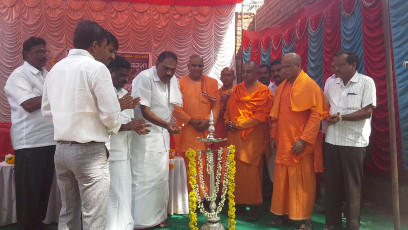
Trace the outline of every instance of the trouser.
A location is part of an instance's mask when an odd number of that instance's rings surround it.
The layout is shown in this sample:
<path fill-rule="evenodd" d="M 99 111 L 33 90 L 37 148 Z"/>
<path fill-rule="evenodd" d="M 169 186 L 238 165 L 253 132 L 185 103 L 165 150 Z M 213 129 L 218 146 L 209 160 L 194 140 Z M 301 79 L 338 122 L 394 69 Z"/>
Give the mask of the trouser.
<path fill-rule="evenodd" d="M 365 148 L 363 147 L 354 147 L 333 145 L 328 143 L 324 143 L 325 161 L 325 168 L 324 177 L 325 185 L 326 225 L 330 225 L 341 226 L 341 203 L 345 194 L 346 209 L 347 229 L 353 230 L 355 229 L 359 229 L 360 217 L 361 188 L 361 184 L 363 172 L 363 163 Z"/>
<path fill-rule="evenodd" d="M 110 179 L 109 172 L 109 163 L 107 158 L 108 154 L 104 143 L 97 143 L 91 142 L 86 144 L 72 143 L 57 143 L 55 157 L 55 165 L 61 197 L 62 208 L 60 212 L 58 230 L 64 230 L 68 229 L 77 230 L 81 229 L 81 223 L 80 219 L 82 212 L 83 229 L 88 230 L 100 230 L 105 228 L 106 211 L 106 207 L 109 190 Z"/>
<path fill-rule="evenodd" d="M 54 163 L 53 159 L 55 151 L 55 147 L 54 145 L 48 146 L 15 150 L 15 178 L 16 200 L 16 204 L 18 227 L 21 230 L 33 230 L 42 229 L 43 227 L 42 221 L 45 219 L 48 205 L 49 196 L 54 174 Z"/>

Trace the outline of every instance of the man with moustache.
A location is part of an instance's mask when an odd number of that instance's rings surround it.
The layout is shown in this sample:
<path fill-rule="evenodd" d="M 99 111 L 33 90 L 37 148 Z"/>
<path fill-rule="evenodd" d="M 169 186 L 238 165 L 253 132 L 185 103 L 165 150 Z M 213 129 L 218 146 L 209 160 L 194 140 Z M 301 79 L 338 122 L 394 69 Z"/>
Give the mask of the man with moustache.
<path fill-rule="evenodd" d="M 54 133 L 54 129 L 51 123 L 44 119 L 40 111 L 44 82 L 48 72 L 44 69 L 47 59 L 46 41 L 39 37 L 31 37 L 23 43 L 23 54 L 24 64 L 13 71 L 7 81 L 4 89 L 11 108 L 11 118 L 12 124 L 10 132 L 15 155 L 15 176 L 16 204 L 18 228 L 24 230 L 44 228 L 42 221 L 45 219 L 48 205 L 48 200 L 54 174 L 54 156 L 55 150 Z"/>
<path fill-rule="evenodd" d="M 235 200 L 237 204 L 244 205 L 250 205 L 252 209 L 248 212 L 247 221 L 257 221 L 260 217 L 260 206 L 263 202 L 262 192 L 264 161 L 264 157 L 269 155 L 269 132 L 268 117 L 272 107 L 273 99 L 272 94 L 266 85 L 264 85 L 258 81 L 258 67 L 256 63 L 252 61 L 244 64 L 243 69 L 243 81 L 234 88 L 228 103 L 225 115 L 226 126 L 228 130 L 228 145 L 232 144 L 236 146 L 235 161 L 236 159 L 236 185 Z"/>
<path fill-rule="evenodd" d="M 70 50 L 68 56 L 54 65 L 47 77 L 44 88 L 41 109 L 44 117 L 53 122 L 55 131 L 54 138 L 57 142 L 54 160 L 61 197 L 62 206 L 59 219 L 58 229 L 62 230 L 71 229 L 105 229 L 106 209 L 110 182 L 108 158 L 109 154 L 105 146 L 105 142 L 109 141 L 109 135 L 117 133 L 121 125 L 121 111 L 109 71 L 102 61 L 114 60 L 115 54 L 108 49 L 107 34 L 105 29 L 95 22 L 86 20 L 79 23 L 74 31 L 73 40 L 74 49 Z M 83 224 L 81 228 L 81 212 Z"/>
<path fill-rule="evenodd" d="M 277 88 L 283 81 L 284 79 L 282 78 L 281 71 L 282 70 L 281 63 L 281 59 L 276 59 L 270 62 L 270 70 L 272 78 L 271 77 L 271 81 L 273 77 L 274 82 L 270 81 L 268 87 L 271 91 L 273 95 L 274 95 Z"/>
<path fill-rule="evenodd" d="M 326 119 L 328 124 L 324 146 L 325 158 L 325 203 L 326 223 L 325 230 L 332 230 L 341 229 L 342 222 L 341 213 L 341 206 L 343 199 L 345 200 L 346 228 L 352 230 L 359 229 L 360 223 L 361 187 L 362 187 L 363 165 L 365 150 L 369 142 L 369 138 L 371 131 L 371 121 L 372 113 L 376 105 L 376 90 L 374 81 L 371 77 L 358 73 L 359 60 L 357 55 L 353 51 L 341 50 L 336 52 L 333 58 L 333 65 L 336 76 L 325 88 L 325 94 L 329 103 L 331 116 Z"/>
<path fill-rule="evenodd" d="M 137 229 L 151 228 L 156 226 L 162 228 L 167 227 L 167 207 L 169 195 L 168 181 L 169 171 L 169 161 L 170 139 L 169 133 L 175 134 L 180 132 L 180 127 L 173 123 L 172 119 L 172 113 L 175 106 L 182 106 L 182 98 L 177 79 L 174 75 L 177 65 L 177 56 L 173 53 L 169 51 L 164 51 L 159 55 L 155 66 L 139 73 L 133 81 L 132 86 L 132 97 L 140 97 L 140 106 L 135 109 L 135 115 L 136 119 L 145 119 L 151 124 L 150 128 L 151 132 L 143 136 L 133 133 L 131 160 L 132 184 L 132 212 L 134 220 L 134 227 Z"/>
<path fill-rule="evenodd" d="M 271 75 L 269 66 L 265 64 L 259 66 L 259 77 L 258 81 L 263 84 L 267 86 L 269 85 L 271 81 L 270 82 Z"/>
<path fill-rule="evenodd" d="M 114 60 L 109 63 L 108 68 L 111 74 L 114 87 L 122 108 L 121 117 L 121 127 L 118 133 L 110 136 L 110 141 L 106 144 L 110 154 L 109 159 L 109 170 L 111 179 L 106 214 L 106 223 L 105 230 L 133 230 L 133 218 L 131 214 L 131 184 L 130 153 L 130 147 L 132 136 L 131 131 L 135 131 L 139 134 L 146 134 L 150 131 L 146 127 L 144 119 L 134 120 L 134 113 L 133 109 L 139 104 L 140 98 L 134 99 L 134 101 L 128 101 L 123 98 L 129 94 L 123 87 L 127 82 L 131 68 L 130 63 L 125 59 L 117 55 Z"/>

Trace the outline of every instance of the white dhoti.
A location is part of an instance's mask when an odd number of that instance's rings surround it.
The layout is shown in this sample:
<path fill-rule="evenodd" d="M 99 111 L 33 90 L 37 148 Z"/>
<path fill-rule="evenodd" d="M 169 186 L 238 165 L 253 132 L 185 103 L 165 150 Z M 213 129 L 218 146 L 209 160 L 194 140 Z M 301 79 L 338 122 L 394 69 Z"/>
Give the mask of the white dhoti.
<path fill-rule="evenodd" d="M 168 184 L 169 164 L 169 154 L 165 147 L 158 144 L 156 145 L 150 145 L 156 150 L 162 149 L 162 152 L 151 151 L 149 148 L 145 151 L 132 151 L 131 161 L 132 183 L 132 213 L 134 221 L 134 225 L 135 229 L 142 229 L 155 226 L 161 223 L 167 219 L 167 208 L 169 192 Z M 136 143 L 131 145 L 135 148 L 138 145 Z"/>
<path fill-rule="evenodd" d="M 110 161 L 109 168 L 111 180 L 108 201 L 107 206 L 106 225 L 105 230 L 133 230 L 133 219 L 131 213 L 131 203 L 132 199 L 131 192 L 131 182 L 130 159 L 125 160 L 117 161 Z"/>

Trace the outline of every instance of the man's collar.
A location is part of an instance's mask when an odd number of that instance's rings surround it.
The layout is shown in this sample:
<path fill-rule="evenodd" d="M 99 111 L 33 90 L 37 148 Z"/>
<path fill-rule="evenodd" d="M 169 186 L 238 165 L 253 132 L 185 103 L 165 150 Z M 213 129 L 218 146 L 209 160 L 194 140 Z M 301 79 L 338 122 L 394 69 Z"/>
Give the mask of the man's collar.
<path fill-rule="evenodd" d="M 25 60 L 23 65 L 35 75 L 36 75 L 41 71 L 39 70 L 26 61 Z M 43 69 L 42 67 L 41 72 L 43 72 L 44 67 Z"/>
<path fill-rule="evenodd" d="M 348 81 L 357 83 L 358 82 L 360 78 L 359 77 L 359 73 L 356 71 L 352 78 Z"/>
<path fill-rule="evenodd" d="M 157 82 L 157 81 L 161 81 L 157 74 L 157 71 L 156 66 L 154 66 L 152 67 L 153 71 L 153 80 Z"/>
<path fill-rule="evenodd" d="M 87 50 L 81 49 L 73 49 L 69 50 L 68 56 L 75 55 L 80 55 L 89 57 L 93 59 L 95 59 Z"/>

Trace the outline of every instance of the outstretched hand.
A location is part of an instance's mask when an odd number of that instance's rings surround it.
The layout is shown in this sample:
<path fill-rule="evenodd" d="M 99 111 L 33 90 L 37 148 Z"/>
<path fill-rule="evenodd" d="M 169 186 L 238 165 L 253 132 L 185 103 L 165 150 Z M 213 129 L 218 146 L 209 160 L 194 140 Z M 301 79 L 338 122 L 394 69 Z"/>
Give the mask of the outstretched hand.
<path fill-rule="evenodd" d="M 123 96 L 123 97 L 119 99 L 118 98 L 121 109 L 121 111 L 122 111 L 126 109 L 132 109 L 136 107 L 136 106 L 140 104 L 140 97 L 134 98 L 132 97 L 130 92 L 129 92 Z"/>
<path fill-rule="evenodd" d="M 129 130 L 132 130 L 136 132 L 140 135 L 144 135 L 149 133 L 150 131 L 150 130 L 146 128 L 151 126 L 151 124 L 146 124 L 146 121 L 142 119 L 138 120 L 132 119 L 127 125 Z"/>

